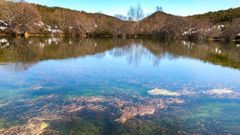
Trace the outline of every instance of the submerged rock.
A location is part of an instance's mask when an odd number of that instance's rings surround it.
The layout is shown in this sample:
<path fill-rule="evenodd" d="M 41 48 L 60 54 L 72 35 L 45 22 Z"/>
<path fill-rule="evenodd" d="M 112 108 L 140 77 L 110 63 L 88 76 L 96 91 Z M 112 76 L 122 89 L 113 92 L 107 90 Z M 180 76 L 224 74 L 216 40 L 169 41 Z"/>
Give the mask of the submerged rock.
<path fill-rule="evenodd" d="M 69 104 L 71 105 L 64 106 L 63 109 L 65 112 L 73 113 L 82 111 L 85 107 L 80 105 L 74 104 Z"/>
<path fill-rule="evenodd" d="M 29 120 L 25 125 L 17 126 L 12 127 L 8 129 L 0 129 L 0 134 L 3 135 L 37 135 L 50 134 L 55 135 L 53 134 L 58 134 L 58 132 L 50 129 L 48 123 L 44 122 L 44 119 L 38 118 L 33 118 Z"/>
<path fill-rule="evenodd" d="M 115 121 L 117 121 L 123 124 L 127 122 L 130 119 L 136 116 L 140 116 L 151 115 L 155 113 L 156 109 L 156 107 L 154 106 L 146 106 L 141 105 L 134 107 L 135 106 L 129 107 L 128 107 L 122 110 L 122 114 L 120 118 Z"/>
<path fill-rule="evenodd" d="M 107 101 L 108 100 L 104 97 L 100 96 L 94 96 L 90 97 L 78 97 L 71 99 L 72 101 L 77 102 L 81 102 L 94 103 L 98 103 Z"/>
<path fill-rule="evenodd" d="M 213 89 L 206 92 L 207 95 L 212 96 L 218 98 L 231 98 L 233 99 L 240 98 L 240 93 L 228 88 L 224 88 L 222 89 Z"/>
<path fill-rule="evenodd" d="M 208 91 L 208 94 L 213 95 L 223 95 L 230 94 L 234 93 L 233 90 L 226 88 L 222 89 L 213 89 Z"/>
<path fill-rule="evenodd" d="M 43 89 L 44 87 L 39 85 L 35 85 L 31 87 L 30 90 L 35 91 Z"/>
<path fill-rule="evenodd" d="M 183 104 L 184 102 L 184 100 L 176 98 L 170 98 L 166 100 L 166 103 L 169 104 Z"/>
<path fill-rule="evenodd" d="M 159 89 L 155 88 L 157 89 L 150 90 L 147 92 L 151 95 L 156 95 L 169 96 L 181 96 L 181 94 L 177 92 L 173 92 L 168 90 L 163 89 Z"/>

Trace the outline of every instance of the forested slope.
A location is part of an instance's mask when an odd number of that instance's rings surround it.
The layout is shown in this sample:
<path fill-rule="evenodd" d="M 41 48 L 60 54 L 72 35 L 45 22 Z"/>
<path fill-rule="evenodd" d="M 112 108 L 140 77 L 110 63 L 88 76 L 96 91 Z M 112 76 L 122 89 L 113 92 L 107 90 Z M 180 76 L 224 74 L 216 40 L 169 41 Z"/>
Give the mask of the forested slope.
<path fill-rule="evenodd" d="M 99 37 L 139 37 L 156 38 L 164 40 L 178 39 L 197 40 L 237 40 L 240 35 L 240 8 L 226 10 L 224 11 L 212 12 L 200 15 L 184 17 L 172 15 L 162 12 L 157 12 L 139 21 L 124 21 L 117 18 L 99 13 L 89 13 L 56 7 L 49 7 L 21 2 L 6 2 L 1 0 L 0 5 L 0 35 L 21 35 L 30 36 L 28 35 L 37 36 L 45 35 L 58 36 L 66 36 Z"/>

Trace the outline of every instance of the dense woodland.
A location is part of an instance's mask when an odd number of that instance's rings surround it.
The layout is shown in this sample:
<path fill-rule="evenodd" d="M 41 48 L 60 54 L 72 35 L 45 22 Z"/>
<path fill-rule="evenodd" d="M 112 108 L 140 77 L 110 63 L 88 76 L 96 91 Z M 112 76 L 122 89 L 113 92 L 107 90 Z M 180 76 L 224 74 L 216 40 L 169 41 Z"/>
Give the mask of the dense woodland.
<path fill-rule="evenodd" d="M 21 2 L 8 2 L 0 0 L 0 35 L 10 35 L 41 36 L 45 35 L 58 36 L 69 36 L 92 37 L 111 37 L 126 38 L 130 37 L 155 38 L 163 40 L 179 39 L 194 40 L 239 40 L 240 34 L 240 8 L 232 9 L 216 12 L 212 12 L 200 15 L 184 17 L 167 14 L 160 10 L 147 17 L 143 18 L 143 16 L 137 15 L 128 20 L 123 19 L 98 13 L 88 13 L 81 11 L 77 11 L 55 7 L 49 7 Z M 134 8 L 131 8 L 130 13 L 134 14 Z M 141 19 L 135 18 L 139 16 Z"/>

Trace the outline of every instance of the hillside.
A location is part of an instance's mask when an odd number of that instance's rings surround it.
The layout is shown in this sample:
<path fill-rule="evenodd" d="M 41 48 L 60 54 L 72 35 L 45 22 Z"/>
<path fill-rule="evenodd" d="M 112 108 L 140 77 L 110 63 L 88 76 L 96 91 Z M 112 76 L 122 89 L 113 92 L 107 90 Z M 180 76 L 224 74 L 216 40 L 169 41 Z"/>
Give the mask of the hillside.
<path fill-rule="evenodd" d="M 188 29 L 188 23 L 186 19 L 182 17 L 176 16 L 162 12 L 155 12 L 155 13 L 144 19 L 140 22 L 140 27 L 141 31 L 139 33 L 143 35 L 149 35 L 157 37 L 161 39 L 166 39 L 179 38 L 181 37 L 183 32 Z"/>
<path fill-rule="evenodd" d="M 211 12 L 203 14 L 202 14 L 191 16 L 190 17 L 197 19 L 210 19 L 212 22 L 217 23 L 231 22 L 235 19 L 240 18 L 240 7 L 238 8 L 232 9 L 232 8 L 227 10 L 223 10 L 215 12 Z"/>
<path fill-rule="evenodd" d="M 175 39 L 200 40 L 236 40 L 240 34 L 240 26 L 238 25 L 240 22 L 239 15 L 240 17 L 240 8 L 223 11 L 215 12 L 199 15 L 185 17 L 177 16 L 161 12 L 157 12 L 149 16 L 138 22 L 130 21 L 123 21 L 114 17 L 98 13 L 89 13 L 56 7 L 52 7 L 52 8 L 44 6 L 18 2 L 19 3 L 5 2 L 0 2 L 0 35 L 12 35 L 39 36 L 43 35 L 60 36 L 71 36 L 94 37 L 147 37 L 156 38 L 164 40 Z"/>

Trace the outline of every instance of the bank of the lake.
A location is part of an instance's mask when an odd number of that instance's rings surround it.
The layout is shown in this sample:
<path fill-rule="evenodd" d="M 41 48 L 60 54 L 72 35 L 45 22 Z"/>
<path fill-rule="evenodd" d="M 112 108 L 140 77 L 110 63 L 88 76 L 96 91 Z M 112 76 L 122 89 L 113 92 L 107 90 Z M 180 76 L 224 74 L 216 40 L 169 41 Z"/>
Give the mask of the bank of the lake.
<path fill-rule="evenodd" d="M 209 13 L 184 17 L 170 14 L 160 11 L 154 13 L 141 20 L 137 21 L 122 20 L 118 18 L 100 13 L 89 13 L 82 11 L 77 11 L 55 7 L 49 7 L 22 2 L 0 2 L 0 13 L 5 13 L 0 15 L 0 35 L 5 35 L 34 36 L 66 36 L 87 37 L 130 38 L 153 38 L 163 40 L 183 40 L 198 41 L 196 40 L 204 41 L 208 40 L 223 41 L 233 41 L 239 40 L 240 32 L 240 8 L 236 8 Z"/>

